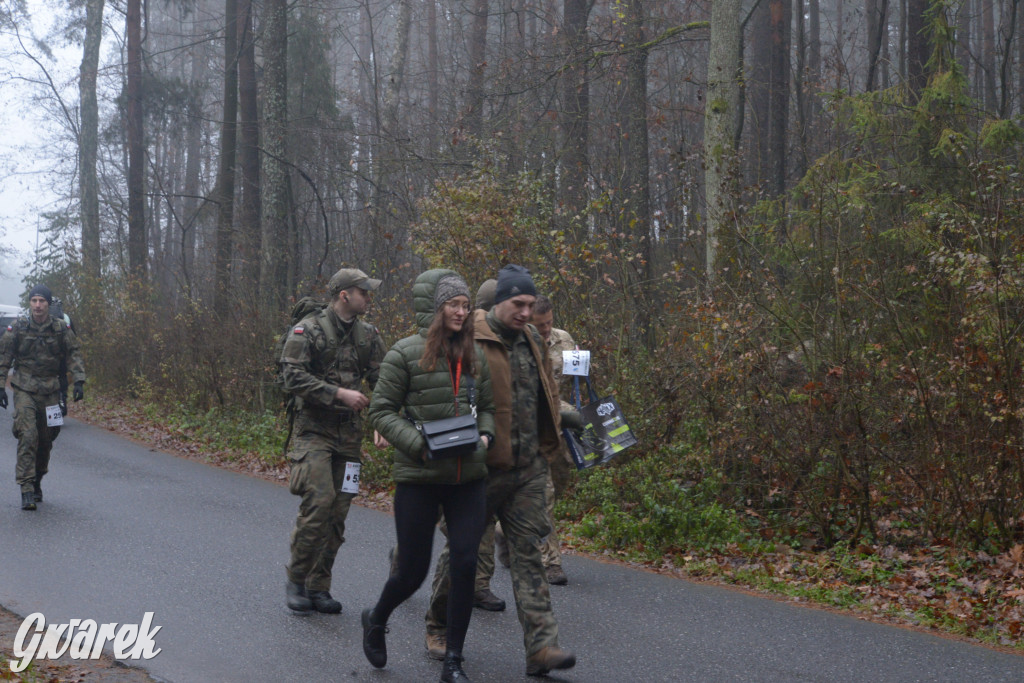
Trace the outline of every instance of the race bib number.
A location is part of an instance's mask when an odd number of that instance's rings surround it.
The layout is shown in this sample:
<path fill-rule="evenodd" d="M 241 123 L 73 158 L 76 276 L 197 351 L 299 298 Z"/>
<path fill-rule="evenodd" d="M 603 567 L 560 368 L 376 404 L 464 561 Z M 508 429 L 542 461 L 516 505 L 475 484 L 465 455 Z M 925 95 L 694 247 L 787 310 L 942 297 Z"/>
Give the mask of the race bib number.
<path fill-rule="evenodd" d="M 562 352 L 563 365 L 562 375 L 579 376 L 588 376 L 590 365 L 590 352 L 583 350 L 566 350 Z"/>
<path fill-rule="evenodd" d="M 356 462 L 346 462 L 344 481 L 340 492 L 355 494 L 359 493 L 359 480 L 361 464 Z"/>
<path fill-rule="evenodd" d="M 48 427 L 57 427 L 63 425 L 63 417 L 60 406 L 59 405 L 47 406 L 45 409 L 46 419 Z"/>

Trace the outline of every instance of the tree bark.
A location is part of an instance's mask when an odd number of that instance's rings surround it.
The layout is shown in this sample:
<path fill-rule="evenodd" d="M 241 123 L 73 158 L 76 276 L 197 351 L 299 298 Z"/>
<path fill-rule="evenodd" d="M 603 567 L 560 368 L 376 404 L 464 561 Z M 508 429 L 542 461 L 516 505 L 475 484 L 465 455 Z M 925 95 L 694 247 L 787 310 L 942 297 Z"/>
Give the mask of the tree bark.
<path fill-rule="evenodd" d="M 261 214 L 259 140 L 258 114 L 252 0 L 238 0 L 238 55 L 239 137 L 239 165 L 240 195 L 238 220 L 239 248 L 243 266 L 242 278 L 246 282 L 257 282 L 259 278 L 261 242 L 260 220 Z M 258 297 L 258 290 L 249 288 L 250 296 Z"/>
<path fill-rule="evenodd" d="M 472 25 L 469 45 L 470 73 L 467 85 L 467 97 L 465 119 L 465 129 L 471 135 L 478 138 L 483 134 L 484 78 L 486 67 L 486 53 L 489 4 L 488 0 L 474 0 L 472 15 Z"/>
<path fill-rule="evenodd" d="M 289 201 L 286 133 L 287 129 L 287 0 L 266 0 L 264 6 L 264 111 L 262 172 L 263 190 L 262 217 L 262 240 L 260 282 L 261 302 L 270 309 L 265 312 L 271 315 L 283 309 L 287 295 L 287 283 L 290 247 L 287 238 L 289 231 Z"/>
<path fill-rule="evenodd" d="M 740 0 L 715 0 L 711 10 L 707 97 L 705 109 L 704 152 L 706 163 L 705 180 L 706 228 L 705 270 L 708 282 L 714 283 L 718 264 L 720 240 L 729 227 L 735 205 L 735 177 L 733 173 L 736 152 L 735 141 L 737 133 L 741 74 L 739 60 L 741 35 L 740 28 Z"/>
<path fill-rule="evenodd" d="M 144 178 L 145 152 L 143 123 L 144 119 L 141 87 L 142 73 L 141 0 L 127 0 L 126 9 L 127 76 L 126 81 L 126 91 L 127 119 L 126 126 L 128 153 L 127 187 L 128 191 L 128 250 L 130 274 L 140 283 L 146 280 L 147 262 L 147 242 L 145 218 L 145 199 Z"/>
<path fill-rule="evenodd" d="M 929 7 L 929 0 L 908 0 L 907 7 L 906 35 L 907 39 L 906 55 L 907 71 L 907 81 L 911 91 L 918 96 L 927 84 L 927 65 L 930 54 L 930 38 L 926 31 L 925 15 Z"/>
<path fill-rule="evenodd" d="M 214 309 L 219 318 L 227 315 L 232 294 L 230 269 L 233 238 L 235 166 L 236 154 L 238 87 L 237 0 L 225 0 L 224 64 L 225 70 L 223 89 L 223 118 L 221 127 L 220 152 L 216 195 L 218 204 L 218 217 L 215 250 Z"/>
<path fill-rule="evenodd" d="M 83 274 L 84 278 L 83 295 L 87 310 L 86 321 L 95 317 L 101 281 L 101 250 L 99 212 L 99 194 L 97 172 L 98 126 L 98 111 L 96 87 L 100 48 L 101 44 L 104 0 L 88 0 L 86 4 L 85 31 L 79 86 L 80 95 L 79 184 L 82 239 Z"/>
<path fill-rule="evenodd" d="M 876 82 L 879 69 L 879 59 L 883 39 L 886 34 L 886 25 L 888 18 L 888 0 L 867 0 L 866 11 L 868 26 L 868 63 L 865 90 L 869 92 L 876 88 Z"/>
<path fill-rule="evenodd" d="M 562 127 L 564 134 L 562 161 L 563 175 L 561 193 L 562 208 L 567 218 L 567 227 L 574 231 L 575 242 L 583 240 L 585 226 L 581 218 L 588 201 L 587 183 L 589 175 L 588 149 L 589 141 L 589 78 L 588 61 L 591 51 L 587 30 L 590 11 L 593 5 L 592 0 L 563 0 L 563 29 L 566 62 L 561 81 L 563 105 Z"/>

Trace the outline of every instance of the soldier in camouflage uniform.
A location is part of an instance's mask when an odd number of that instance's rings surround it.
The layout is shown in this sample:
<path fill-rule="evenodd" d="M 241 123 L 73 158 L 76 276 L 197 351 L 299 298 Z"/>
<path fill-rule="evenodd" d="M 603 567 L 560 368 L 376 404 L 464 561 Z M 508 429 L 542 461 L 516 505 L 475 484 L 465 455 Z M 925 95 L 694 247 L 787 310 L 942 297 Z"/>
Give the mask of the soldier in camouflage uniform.
<path fill-rule="evenodd" d="M 563 417 L 568 413 L 575 413 L 575 406 L 567 402 L 565 397 L 571 394 L 571 382 L 563 382 L 562 363 L 562 352 L 575 349 L 576 345 L 570 334 L 564 330 L 553 327 L 553 307 L 551 301 L 541 294 L 537 299 L 533 315 L 532 322 L 546 343 L 556 383 L 560 388 L 561 400 L 561 412 Z M 568 579 L 561 565 L 560 541 L 553 520 L 554 506 L 557 495 L 553 477 L 549 476 L 546 484 L 547 504 L 547 512 L 552 524 L 552 531 L 544 540 L 541 547 L 542 557 L 549 583 L 553 585 L 567 585 Z M 570 456 L 563 450 L 564 459 L 557 463 L 560 479 L 567 479 L 572 461 Z M 561 493 L 563 486 L 558 486 L 557 494 Z M 552 464 L 552 470 L 556 469 L 556 465 Z"/>
<path fill-rule="evenodd" d="M 342 491 L 347 467 L 351 475 L 361 462 L 362 423 L 360 412 L 369 405 L 369 399 L 361 390 L 364 379 L 371 388 L 376 384 L 385 347 L 377 328 L 356 318 L 368 309 L 372 292 L 382 283 L 357 269 L 341 269 L 329 280 L 330 305 L 306 317 L 293 327 L 285 341 L 280 361 L 284 390 L 295 398 L 295 438 L 288 454 L 290 465 L 289 492 L 302 498 L 291 540 L 291 558 L 287 568 L 286 605 L 295 612 L 340 613 L 342 605 L 330 595 L 332 569 L 337 552 L 344 540 L 345 522 L 354 494 Z"/>
<path fill-rule="evenodd" d="M 538 544 L 551 530 L 545 508 L 545 487 L 550 463 L 561 457 L 559 399 L 544 341 L 529 323 L 536 297 L 536 288 L 527 270 L 511 264 L 499 272 L 493 309 L 489 312 L 478 310 L 474 312 L 475 339 L 484 350 L 490 368 L 495 407 L 496 439 L 488 454 L 487 517 L 497 516 L 512 547 L 511 572 L 518 617 L 524 632 L 527 674 L 533 676 L 575 666 L 575 654 L 558 646 L 558 626 L 551 607 L 550 592 Z M 441 581 L 432 595 L 428 621 L 439 617 L 434 605 L 443 600 L 448 581 Z M 447 563 L 438 563 L 437 573 L 447 572 Z"/>
<path fill-rule="evenodd" d="M 13 322 L 0 339 L 0 376 L 6 384 L 9 369 L 14 368 L 10 379 L 14 395 L 13 435 L 18 439 L 16 481 L 21 488 L 22 510 L 35 510 L 42 499 L 41 480 L 47 472 L 53 442 L 61 430 L 59 426 L 48 427 L 47 410 L 59 412 L 60 387 L 59 375 L 63 362 L 73 375 L 75 402 L 84 398 L 85 371 L 76 336 L 66 324 L 50 315 L 51 291 L 44 285 L 37 285 L 30 292 L 30 316 Z M 0 385 L 0 407 L 7 409 L 7 396 Z"/>

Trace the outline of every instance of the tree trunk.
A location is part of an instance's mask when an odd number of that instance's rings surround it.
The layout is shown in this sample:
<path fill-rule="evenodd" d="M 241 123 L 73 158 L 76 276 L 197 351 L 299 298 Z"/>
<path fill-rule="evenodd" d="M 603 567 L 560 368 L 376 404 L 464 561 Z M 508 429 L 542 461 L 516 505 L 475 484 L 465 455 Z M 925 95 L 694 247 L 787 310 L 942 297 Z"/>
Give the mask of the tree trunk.
<path fill-rule="evenodd" d="M 286 135 L 287 131 L 287 0 L 266 0 L 264 7 L 264 111 L 262 173 L 263 198 L 262 209 L 262 243 L 260 280 L 261 302 L 268 307 L 267 314 L 273 314 L 283 309 L 287 295 L 287 275 L 289 271 L 289 194 Z"/>
<path fill-rule="evenodd" d="M 927 84 L 927 64 L 930 54 L 930 38 L 926 31 L 925 14 L 929 7 L 929 0 L 907 0 L 906 45 L 907 80 L 910 90 L 918 96 Z"/>
<path fill-rule="evenodd" d="M 737 132 L 741 73 L 739 61 L 741 35 L 740 28 L 740 0 L 716 0 L 712 5 L 711 14 L 707 96 L 705 109 L 704 152 L 706 163 L 705 179 L 706 227 L 706 246 L 705 265 L 708 282 L 714 283 L 719 256 L 719 244 L 723 234 L 728 230 L 734 210 L 736 197 L 735 178 L 732 169 L 736 154 L 735 141 Z"/>
<path fill-rule="evenodd" d="M 586 229 L 582 215 L 588 203 L 587 185 L 589 174 L 588 150 L 589 138 L 589 82 L 588 61 L 591 51 L 587 30 L 589 14 L 592 6 L 592 0 L 564 0 L 563 11 L 563 31 L 566 65 L 561 81 L 563 104 L 562 124 L 564 135 L 562 162 L 563 173 L 561 197 L 562 208 L 567 218 L 567 227 L 574 231 L 574 238 L 577 243 L 582 241 Z"/>
<path fill-rule="evenodd" d="M 467 133 L 479 139 L 483 133 L 484 87 L 484 78 L 486 67 L 486 52 L 489 6 L 488 0 L 474 0 L 472 15 L 472 25 L 469 46 L 470 73 L 467 88 L 467 97 L 465 119 L 465 126 Z"/>
<path fill-rule="evenodd" d="M 982 11 L 982 50 L 981 61 L 984 78 L 984 104 L 987 111 L 995 113 L 997 109 L 996 70 L 996 46 L 995 25 L 993 5 L 994 0 L 985 0 L 981 3 Z"/>
<path fill-rule="evenodd" d="M 188 107 L 188 128 L 186 140 L 186 161 L 182 236 L 181 259 L 181 266 L 187 294 L 189 298 L 196 296 L 195 285 L 195 256 L 200 209 L 200 176 L 202 165 L 202 137 L 204 116 L 201 85 L 204 83 L 207 64 L 205 51 L 200 43 L 190 48 L 191 69 L 190 80 L 192 86 Z"/>
<path fill-rule="evenodd" d="M 261 204 L 259 170 L 260 166 L 257 91 L 253 23 L 252 0 L 239 0 L 238 11 L 238 44 L 239 146 L 240 196 L 238 222 L 240 240 L 239 249 L 243 266 L 242 280 L 249 283 L 258 281 L 260 265 L 261 235 L 260 228 Z M 248 296 L 258 297 L 258 289 L 248 288 Z"/>
<path fill-rule="evenodd" d="M 787 136 L 789 125 L 790 57 L 792 0 L 770 0 L 769 7 L 771 31 L 769 117 L 769 181 L 767 185 L 772 196 L 779 197 L 784 194 L 786 187 L 787 170 L 786 166 L 787 152 Z"/>
<path fill-rule="evenodd" d="M 130 274 L 140 283 L 146 280 L 147 260 L 147 243 L 145 219 L 145 197 L 144 178 L 145 152 L 143 123 L 144 119 L 141 87 L 142 75 L 141 0 L 126 0 L 126 41 L 127 45 L 126 66 L 126 91 L 127 121 L 126 126 L 128 153 L 128 250 Z"/>
<path fill-rule="evenodd" d="M 101 251 L 97 167 L 98 129 L 98 111 L 96 87 L 100 47 L 101 43 L 104 0 L 89 0 L 86 4 L 85 30 L 79 87 L 80 94 L 79 183 L 82 239 L 83 279 L 82 293 L 86 308 L 84 320 L 90 321 L 95 318 L 100 290 L 101 268 Z"/>
<path fill-rule="evenodd" d="M 437 127 L 436 122 L 440 117 L 439 104 L 440 83 L 439 85 L 440 65 L 438 51 L 438 38 L 437 5 L 436 0 L 428 0 L 427 5 L 427 65 L 429 122 L 430 126 L 427 136 L 431 156 L 437 153 L 438 143 L 436 131 Z"/>
<path fill-rule="evenodd" d="M 225 0 L 224 61 L 225 67 L 223 90 L 223 117 L 221 129 L 220 154 L 216 194 L 218 205 L 218 216 L 215 253 L 214 311 L 221 318 L 227 315 L 232 297 L 230 266 L 231 262 L 234 213 L 233 209 L 234 197 L 238 91 L 237 0 Z"/>
<path fill-rule="evenodd" d="M 883 38 L 886 34 L 886 26 L 888 18 L 888 0 L 867 0 L 866 11 L 868 26 L 868 63 L 865 90 L 869 92 L 876 88 L 876 82 L 879 69 L 879 58 L 881 51 Z"/>

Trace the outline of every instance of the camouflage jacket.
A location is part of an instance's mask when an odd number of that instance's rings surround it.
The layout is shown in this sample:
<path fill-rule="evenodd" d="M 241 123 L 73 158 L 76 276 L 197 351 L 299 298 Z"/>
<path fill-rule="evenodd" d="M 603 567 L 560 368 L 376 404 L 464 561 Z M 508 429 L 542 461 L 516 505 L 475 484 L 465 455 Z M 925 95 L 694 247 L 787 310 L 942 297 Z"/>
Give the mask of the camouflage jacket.
<path fill-rule="evenodd" d="M 310 429 L 331 434 L 341 422 L 352 422 L 356 416 L 335 396 L 339 387 L 361 392 L 364 379 L 372 389 L 376 384 L 385 349 L 381 335 L 373 325 L 356 319 L 346 326 L 329 306 L 323 310 L 308 316 L 292 327 L 286 339 L 280 360 L 284 390 L 298 398 L 297 407 L 300 419 L 299 432 Z M 333 335 L 324 330 L 324 325 L 333 325 Z M 316 428 L 318 422 L 323 429 Z"/>
<path fill-rule="evenodd" d="M 538 452 L 550 463 L 563 459 L 557 392 L 548 355 L 544 352 L 543 340 L 531 324 L 524 332 L 513 335 L 511 353 L 501 335 L 502 325 L 493 315 L 479 309 L 474 312 L 474 327 L 476 342 L 483 348 L 490 371 L 495 411 L 495 442 L 489 451 L 487 461 L 488 466 L 504 470 L 528 466 Z"/>
<path fill-rule="evenodd" d="M 5 378 L 12 367 L 11 383 L 13 387 L 27 392 L 42 394 L 55 393 L 60 390 L 59 376 L 62 360 L 66 362 L 74 382 L 85 381 L 86 377 L 78 340 L 74 333 L 64 321 L 50 316 L 44 323 L 37 323 L 29 317 L 20 318 L 8 326 L 6 333 L 0 339 L 0 377 Z"/>
<path fill-rule="evenodd" d="M 568 350 L 574 350 L 577 345 L 569 333 L 561 329 L 553 328 L 547 342 L 548 352 L 553 369 L 553 375 L 559 390 L 562 410 L 572 410 L 576 409 L 570 402 L 573 384 L 572 377 L 563 377 L 563 361 L 562 352 Z"/>

